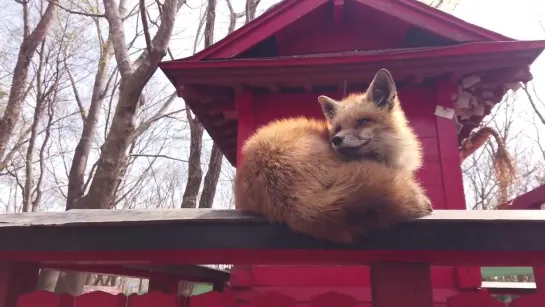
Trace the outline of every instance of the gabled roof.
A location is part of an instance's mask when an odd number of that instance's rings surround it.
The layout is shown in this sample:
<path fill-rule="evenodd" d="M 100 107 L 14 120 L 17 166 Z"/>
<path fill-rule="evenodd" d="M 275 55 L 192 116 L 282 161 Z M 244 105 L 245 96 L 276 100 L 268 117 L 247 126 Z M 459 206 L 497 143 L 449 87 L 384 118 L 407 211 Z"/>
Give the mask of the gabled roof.
<path fill-rule="evenodd" d="M 513 39 L 486 29 L 474 25 L 415 0 L 284 0 L 251 22 L 245 25 L 210 47 L 199 52 L 194 55 L 183 60 L 196 61 L 223 58 L 221 59 L 233 58 L 264 40 L 290 24 L 321 6 L 333 1 L 338 5 L 345 2 L 366 7 L 383 13 L 393 18 L 402 20 L 413 26 L 420 28 L 441 37 L 460 42 L 495 41 L 512 41 Z"/>
<path fill-rule="evenodd" d="M 235 92 L 243 88 L 270 93 L 304 91 L 317 92 L 337 87 L 342 83 L 361 86 L 370 81 L 379 68 L 390 69 L 398 82 L 411 84 L 446 76 L 459 79 L 473 75 L 480 77 L 483 86 L 492 88 L 500 94 L 494 96 L 493 104 L 501 99 L 508 83 L 529 81 L 532 77 L 528 68 L 545 47 L 545 41 L 518 41 L 471 24 L 414 0 L 283 0 L 256 19 L 204 50 L 188 58 L 162 62 L 159 66 L 200 121 L 233 166 L 236 162 L 238 135 L 238 112 L 235 106 Z M 458 137 L 464 138 L 485 116 L 477 115 L 459 122 L 464 126 Z M 388 37 L 387 43 L 379 42 L 383 37 Z M 484 112 L 488 113 L 491 107 L 487 105 Z"/>

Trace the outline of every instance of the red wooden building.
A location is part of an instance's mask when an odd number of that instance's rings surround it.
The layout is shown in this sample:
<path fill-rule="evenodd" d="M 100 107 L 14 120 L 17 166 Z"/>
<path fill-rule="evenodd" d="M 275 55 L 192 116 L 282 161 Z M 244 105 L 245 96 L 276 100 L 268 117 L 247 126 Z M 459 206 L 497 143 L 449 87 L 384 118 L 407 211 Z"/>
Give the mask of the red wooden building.
<path fill-rule="evenodd" d="M 210 47 L 188 58 L 162 63 L 161 67 L 229 160 L 234 165 L 242 144 L 257 127 L 279 117 L 302 115 L 323 118 L 316 97 L 321 94 L 337 97 L 354 90 L 365 90 L 377 69 L 386 68 L 391 71 L 400 89 L 400 98 L 410 121 L 424 145 L 425 165 L 419 174 L 436 209 L 466 210 L 458 148 L 460 143 L 502 99 L 506 91 L 532 79 L 528 67 L 543 50 L 544 42 L 518 41 L 473 25 L 413 0 L 284 0 L 252 22 Z M 365 267 L 295 267 L 251 266 L 235 268 L 235 273 L 248 276 L 245 291 L 248 296 L 273 289 L 292 294 L 298 302 L 308 302 L 310 297 L 327 288 L 354 296 L 358 302 L 371 302 L 370 271 Z M 436 302 L 446 302 L 447 297 L 463 291 L 472 291 L 481 285 L 480 267 L 441 267 L 432 270 Z"/>
<path fill-rule="evenodd" d="M 467 23 L 413 0 L 284 0 L 261 16 L 210 47 L 188 58 L 165 62 L 160 67 L 234 166 L 242 144 L 258 126 L 277 118 L 300 115 L 323 118 L 316 98 L 321 94 L 339 98 L 350 91 L 364 90 L 378 69 L 387 68 L 396 80 L 404 110 L 424 145 L 425 165 L 419 175 L 437 211 L 432 216 L 378 235 L 355 246 L 339 246 L 293 234 L 282 227 L 237 212 L 180 210 L 175 211 L 117 212 L 109 211 L 13 214 L 0 217 L 0 307 L 61 306 L 158 306 L 189 306 L 189 301 L 175 296 L 177 281 L 184 280 L 214 283 L 218 291 L 191 298 L 191 307 L 260 307 L 273 306 L 302 307 L 337 306 L 341 307 L 446 306 L 503 306 L 481 289 L 480 265 L 545 265 L 545 243 L 533 234 L 545 231 L 545 212 L 529 213 L 525 211 L 463 212 L 465 204 L 458 146 L 501 99 L 507 90 L 531 79 L 529 66 L 545 47 L 545 41 L 517 41 Z M 71 297 L 32 291 L 39 267 L 150 277 L 150 291 L 164 292 L 128 298 L 101 293 Z M 545 202 L 545 187 L 516 199 L 516 209 L 527 209 Z M 231 274 L 191 265 L 235 263 Z M 545 297 L 539 292 L 516 302 L 517 307 L 538 306 L 536 302 Z M 538 279 L 538 290 L 545 288 Z"/>

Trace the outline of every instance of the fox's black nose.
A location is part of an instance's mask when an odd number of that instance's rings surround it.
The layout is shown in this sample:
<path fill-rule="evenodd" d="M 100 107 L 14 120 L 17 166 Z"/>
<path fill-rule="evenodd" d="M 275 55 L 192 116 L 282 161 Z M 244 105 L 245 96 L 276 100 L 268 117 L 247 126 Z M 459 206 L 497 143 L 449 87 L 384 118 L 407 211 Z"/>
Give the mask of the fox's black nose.
<path fill-rule="evenodd" d="M 336 136 L 332 138 L 332 143 L 334 146 L 338 146 L 343 142 L 343 138 L 338 136 Z"/>

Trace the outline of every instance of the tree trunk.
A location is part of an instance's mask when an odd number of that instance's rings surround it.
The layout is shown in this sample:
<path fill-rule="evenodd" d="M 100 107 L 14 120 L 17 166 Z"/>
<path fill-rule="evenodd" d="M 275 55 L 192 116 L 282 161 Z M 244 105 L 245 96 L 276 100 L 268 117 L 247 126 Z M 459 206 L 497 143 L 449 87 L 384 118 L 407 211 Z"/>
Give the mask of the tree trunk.
<path fill-rule="evenodd" d="M 34 113 L 33 121 L 31 125 L 31 134 L 28 143 L 25 161 L 25 183 L 23 193 L 23 197 L 22 212 L 29 212 L 32 207 L 32 190 L 34 185 L 33 166 L 33 160 L 35 144 L 38 131 L 37 130 L 39 122 L 43 114 L 45 97 L 42 88 L 42 77 L 44 62 L 44 53 L 45 39 L 42 40 L 39 55 L 39 61 L 36 76 L 36 103 Z"/>
<path fill-rule="evenodd" d="M 202 138 L 204 129 L 197 118 L 192 118 L 189 108 L 186 106 L 187 119 L 189 123 L 190 131 L 190 151 L 188 161 L 188 176 L 181 206 L 181 208 L 197 208 L 197 198 L 203 175 L 201 165 Z"/>
<path fill-rule="evenodd" d="M 209 162 L 208 169 L 205 178 L 202 192 L 199 204 L 199 208 L 212 208 L 213 203 L 218 182 L 221 170 L 223 154 L 222 153 L 218 146 L 214 142 L 212 149 L 211 156 Z"/>
<path fill-rule="evenodd" d="M 50 0 L 48 6 L 33 32 L 28 36 L 28 15 L 26 7 L 27 3 L 23 1 L 25 17 L 25 35 L 19 50 L 18 58 L 13 72 L 13 76 L 7 105 L 3 116 L 0 120 L 0 157 L 4 156 L 7 145 L 13 133 L 15 127 L 19 119 L 23 103 L 29 67 L 31 60 L 39 45 L 44 39 L 51 25 L 58 4 L 58 0 Z"/>
<path fill-rule="evenodd" d="M 105 14 L 108 21 L 115 55 L 121 77 L 118 102 L 110 130 L 102 147 L 95 174 L 87 195 L 82 198 L 82 207 L 86 208 L 107 209 L 113 201 L 117 180 L 125 164 L 126 154 L 134 132 L 137 112 L 140 108 L 140 96 L 146 84 L 157 69 L 157 65 L 166 52 L 171 36 L 179 2 L 175 0 L 165 1 L 161 15 L 161 23 L 152 42 L 151 54 L 146 49 L 135 62 L 134 68 L 129 57 L 121 17 L 114 0 L 104 0 Z"/>
<path fill-rule="evenodd" d="M 188 177 L 184 193 L 181 208 L 197 208 L 197 198 L 202 179 L 201 157 L 202 147 L 202 138 L 204 129 L 197 118 L 192 118 L 191 113 L 187 105 L 186 106 L 186 111 L 187 117 L 190 127 L 190 152 L 188 162 Z M 207 11 L 205 19 L 205 27 L 204 34 L 205 38 L 204 47 L 207 48 L 213 44 L 214 30 L 216 7 L 216 0 L 208 0 Z M 208 194 L 212 194 L 212 200 L 215 193 L 215 186 L 213 187 L 207 186 Z M 208 175 L 210 168 L 208 169 L 207 175 L 212 181 L 215 176 L 214 174 Z"/>
<path fill-rule="evenodd" d="M 77 202 L 84 196 L 85 172 L 93 138 L 96 133 L 99 118 L 105 95 L 107 81 L 108 65 L 112 57 L 113 53 L 112 45 L 109 37 L 102 48 L 94 83 L 92 97 L 88 113 L 84 120 L 82 132 L 80 139 L 76 147 L 69 174 L 67 198 L 66 210 L 78 208 Z"/>
<path fill-rule="evenodd" d="M 121 77 L 118 102 L 111 127 L 102 146 L 94 177 L 90 185 L 88 194 L 80 198 L 76 204 L 77 208 L 98 209 L 108 209 L 110 204 L 114 203 L 114 198 L 117 181 L 125 164 L 127 149 L 132 140 L 132 135 L 135 130 L 136 115 L 140 107 L 139 98 L 146 84 L 157 69 L 158 62 L 162 59 L 168 46 L 177 12 L 185 1 L 168 0 L 163 3 L 160 18 L 161 22 L 152 41 L 153 46 L 140 55 L 133 65 L 128 52 L 120 9 L 115 0 L 104 0 L 105 15 L 109 25 L 109 32 L 117 64 Z M 67 272 L 60 277 L 57 286 L 57 290 L 64 289 L 69 293 L 81 291 L 85 280 L 85 275 L 72 272 Z"/>
<path fill-rule="evenodd" d="M 255 19 L 256 11 L 259 4 L 261 0 L 247 0 L 246 3 L 245 9 L 246 15 L 245 24 Z"/>

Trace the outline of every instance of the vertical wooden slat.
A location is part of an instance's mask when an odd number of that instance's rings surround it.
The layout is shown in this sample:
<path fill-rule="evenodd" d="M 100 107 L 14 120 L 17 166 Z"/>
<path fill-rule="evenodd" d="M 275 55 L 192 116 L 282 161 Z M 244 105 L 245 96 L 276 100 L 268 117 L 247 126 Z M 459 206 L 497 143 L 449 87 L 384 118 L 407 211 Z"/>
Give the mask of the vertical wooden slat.
<path fill-rule="evenodd" d="M 433 307 L 433 295 L 429 264 L 400 264 L 380 263 L 371 265 L 371 271 L 372 295 L 373 307 L 391 307 L 395 306 L 412 307 Z"/>
<path fill-rule="evenodd" d="M 0 262 L 0 307 L 16 307 L 18 298 L 22 295 L 32 292 L 36 290 L 39 268 L 38 264 L 26 263 L 16 263 Z"/>
<path fill-rule="evenodd" d="M 310 307 L 332 307 L 336 306 L 343 307 L 356 307 L 358 303 L 356 298 L 346 295 L 335 292 L 328 292 L 323 294 L 312 297 Z"/>
<path fill-rule="evenodd" d="M 46 291 L 36 291 L 31 293 L 26 294 L 19 297 L 17 303 L 16 307 L 74 307 L 74 297 L 70 295 L 66 294 L 58 294 Z"/>
<path fill-rule="evenodd" d="M 174 294 L 169 294 L 158 292 L 153 292 L 140 295 L 133 295 L 129 296 L 128 301 L 127 307 L 180 307 L 178 296 Z"/>
<path fill-rule="evenodd" d="M 294 298 L 275 292 L 269 292 L 253 297 L 250 302 L 249 307 L 296 307 L 296 302 Z"/>
<path fill-rule="evenodd" d="M 119 294 L 115 295 L 101 291 L 94 291 L 75 297 L 75 306 L 80 307 L 94 307 L 98 306 L 103 307 L 125 307 L 127 302 L 127 297 L 123 294 Z"/>
<path fill-rule="evenodd" d="M 436 120 L 437 138 L 439 147 L 439 151 L 441 159 L 442 177 L 444 192 L 445 208 L 436 208 L 437 209 L 466 210 L 466 206 L 464 193 L 462 173 L 458 145 L 456 124 L 453 118 L 446 118 L 436 115 Z M 435 84 L 436 90 L 436 102 L 438 106 L 450 109 L 454 109 L 453 96 L 457 94 L 458 87 L 456 83 L 450 82 L 442 81 Z"/>
<path fill-rule="evenodd" d="M 238 115 L 237 145 L 237 158 L 236 165 L 238 166 L 242 156 L 241 152 L 244 142 L 255 132 L 256 126 L 254 115 L 254 103 L 253 92 L 246 90 L 247 91 L 237 91 L 235 94 L 235 104 Z"/>
<path fill-rule="evenodd" d="M 450 307 L 505 307 L 504 303 L 500 302 L 492 297 L 487 293 L 480 292 L 474 293 L 476 292 L 467 292 L 469 293 L 464 293 L 447 299 L 447 306 Z"/>

